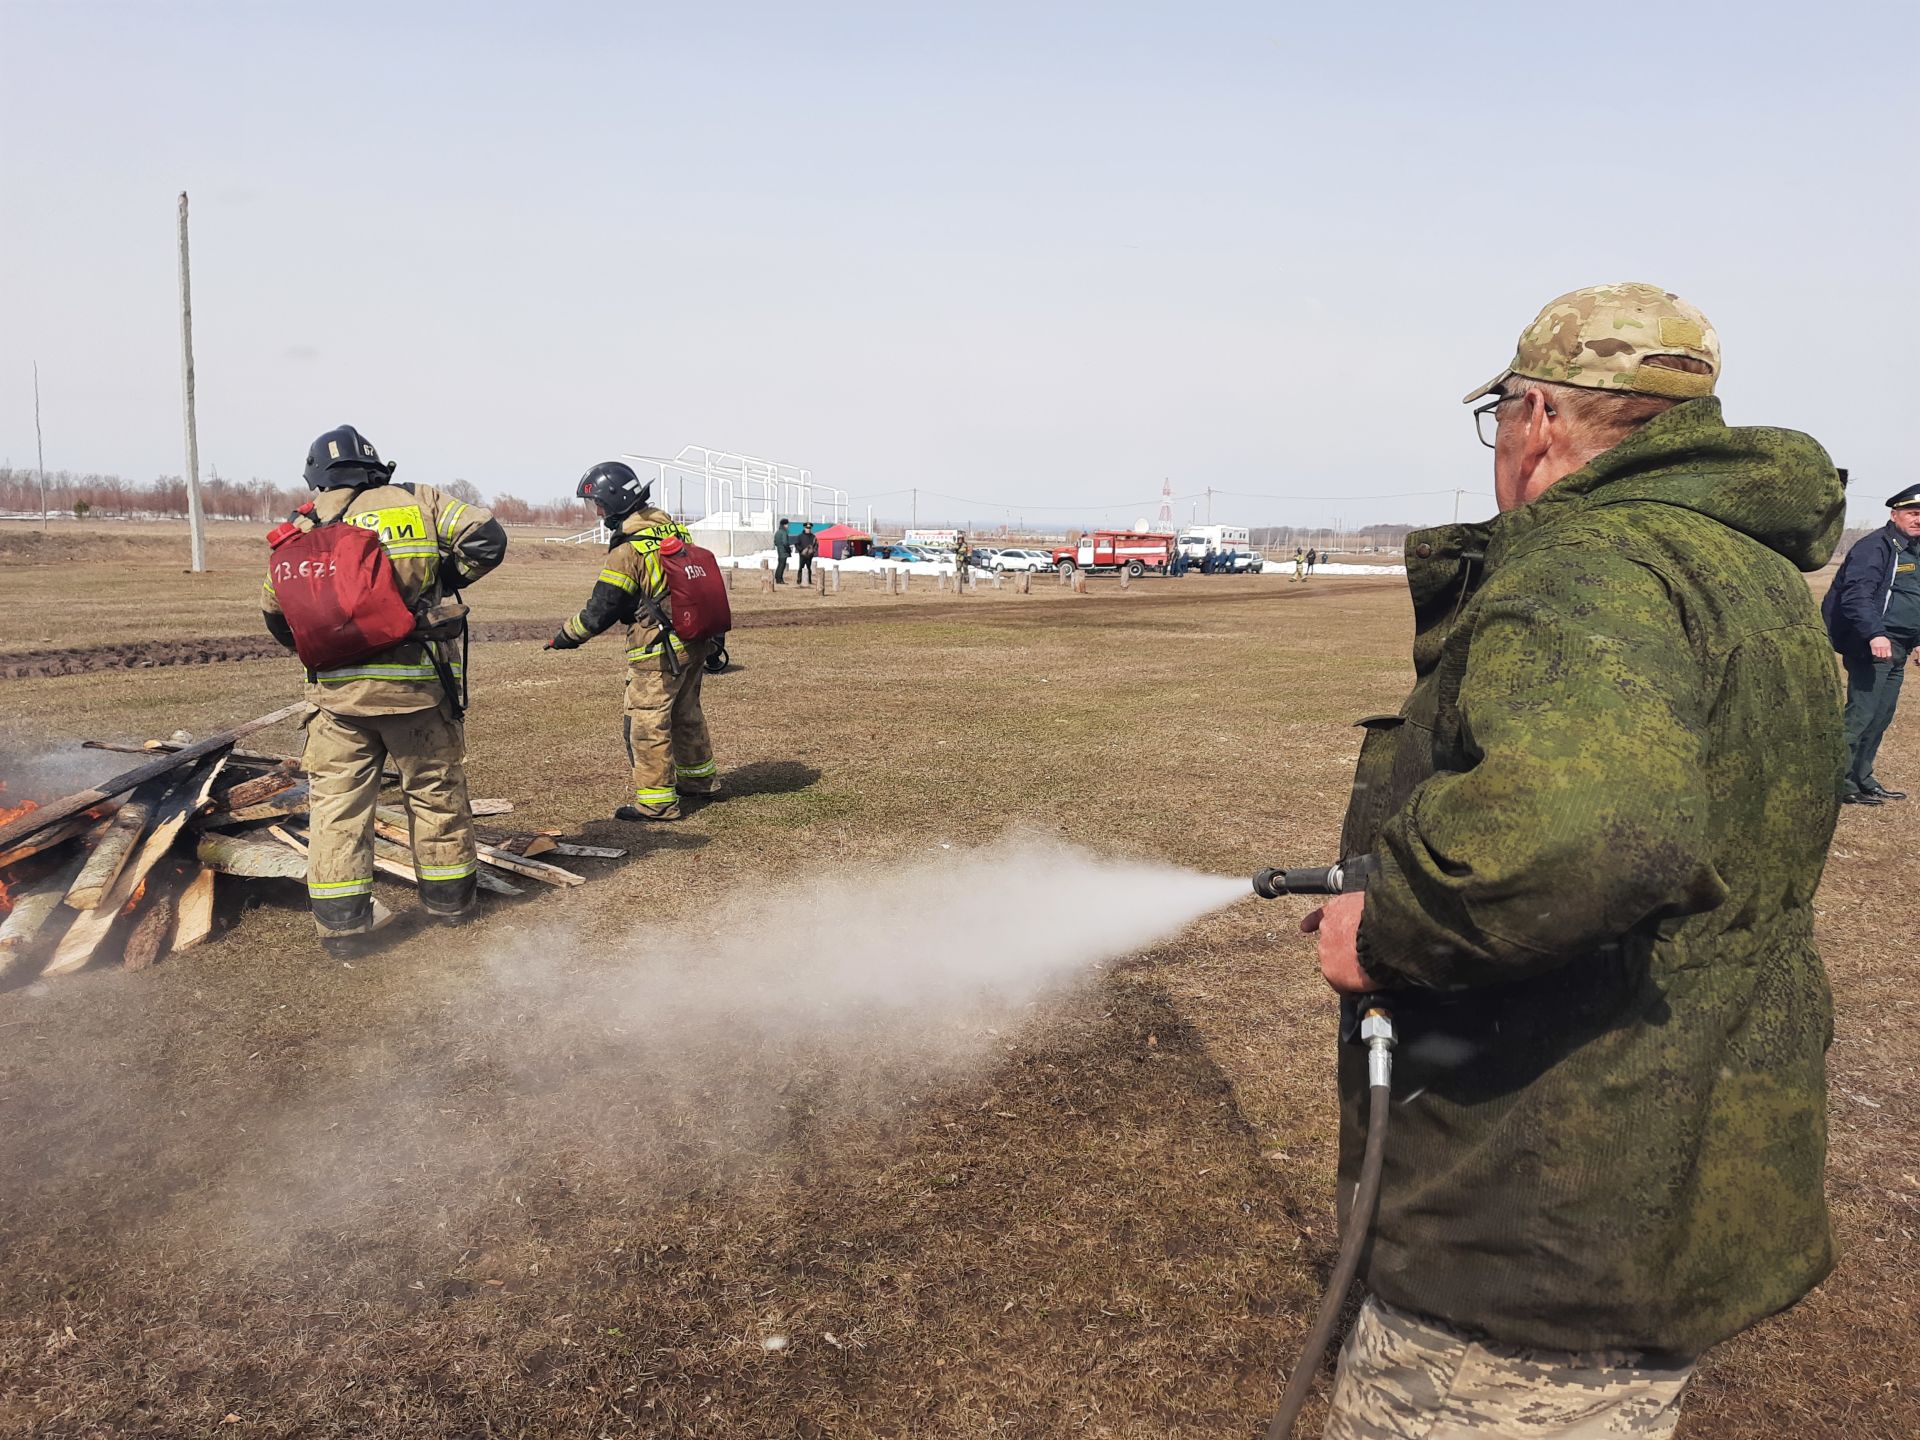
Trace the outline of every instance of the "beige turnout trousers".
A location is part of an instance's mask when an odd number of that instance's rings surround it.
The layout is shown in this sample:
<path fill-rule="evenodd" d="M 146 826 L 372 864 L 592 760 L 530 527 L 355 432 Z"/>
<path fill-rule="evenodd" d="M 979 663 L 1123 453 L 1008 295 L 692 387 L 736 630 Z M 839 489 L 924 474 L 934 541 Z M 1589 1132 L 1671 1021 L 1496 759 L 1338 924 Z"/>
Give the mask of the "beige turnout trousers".
<path fill-rule="evenodd" d="M 632 771 L 633 805 L 649 818 L 672 819 L 680 816 L 679 796 L 709 794 L 715 790 L 716 766 L 701 703 L 701 688 L 708 643 L 687 643 L 681 675 L 669 676 L 662 654 L 631 658 L 625 696 L 624 737 Z"/>
<path fill-rule="evenodd" d="M 309 721 L 304 759 L 311 792 L 308 893 L 321 936 L 359 934 L 371 928 L 374 867 L 373 830 L 384 762 L 390 758 L 398 772 L 408 812 L 418 888 L 424 907 L 434 915 L 454 917 L 471 908 L 476 890 L 477 854 L 464 770 L 464 730 L 444 705 L 400 714 L 342 716 L 318 710 Z"/>

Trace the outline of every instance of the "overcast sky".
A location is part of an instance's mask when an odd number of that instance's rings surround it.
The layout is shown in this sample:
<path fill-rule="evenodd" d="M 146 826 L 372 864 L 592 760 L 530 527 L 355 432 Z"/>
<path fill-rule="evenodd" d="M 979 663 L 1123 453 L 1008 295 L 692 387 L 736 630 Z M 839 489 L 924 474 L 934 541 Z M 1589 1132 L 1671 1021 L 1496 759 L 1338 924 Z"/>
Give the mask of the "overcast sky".
<path fill-rule="evenodd" d="M 336 423 L 357 423 L 411 480 L 471 479 L 486 493 L 557 496 L 596 458 L 706 444 L 802 465 L 889 516 L 920 486 L 920 518 L 1130 523 L 1168 477 L 1183 497 L 1213 487 L 1216 521 L 1426 520 L 1491 511 L 1489 465 L 1458 398 L 1504 365 L 1519 330 L 1550 296 L 1585 283 L 1649 279 L 1694 300 L 1720 329 L 1729 420 L 1807 428 L 1854 472 L 1858 516 L 1920 472 L 1898 432 L 1912 400 L 1920 6 L 1756 3 L 1561 7 L 1182 3 L 308 4 L 0 0 L 0 462 L 33 463 L 32 361 L 40 363 L 48 467 L 149 476 L 182 470 L 174 205 L 191 192 L 202 469 L 295 482 L 308 440 Z"/>

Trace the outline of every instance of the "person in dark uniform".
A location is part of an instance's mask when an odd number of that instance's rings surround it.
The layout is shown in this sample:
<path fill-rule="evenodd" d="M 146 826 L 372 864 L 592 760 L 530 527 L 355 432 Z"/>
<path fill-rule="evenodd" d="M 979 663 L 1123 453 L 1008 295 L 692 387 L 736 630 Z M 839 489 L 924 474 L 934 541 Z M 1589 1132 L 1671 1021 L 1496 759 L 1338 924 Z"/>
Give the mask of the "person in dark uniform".
<path fill-rule="evenodd" d="M 774 584 L 779 585 L 784 584 L 792 546 L 792 536 L 786 520 L 782 518 L 777 521 L 773 537 L 773 543 L 776 559 L 774 575 Z"/>
<path fill-rule="evenodd" d="M 1886 500 L 1891 514 L 1885 528 L 1856 542 L 1843 561 L 1823 604 L 1830 640 L 1843 661 L 1847 679 L 1845 730 L 1849 756 L 1843 803 L 1859 805 L 1877 805 L 1906 798 L 1906 792 L 1885 787 L 1873 773 L 1878 749 L 1895 712 L 1907 662 L 1920 663 L 1920 487 L 1913 485 Z"/>
<path fill-rule="evenodd" d="M 796 546 L 798 558 L 797 583 L 803 585 L 812 583 L 814 562 L 818 552 L 818 542 L 811 522 L 805 522 Z"/>

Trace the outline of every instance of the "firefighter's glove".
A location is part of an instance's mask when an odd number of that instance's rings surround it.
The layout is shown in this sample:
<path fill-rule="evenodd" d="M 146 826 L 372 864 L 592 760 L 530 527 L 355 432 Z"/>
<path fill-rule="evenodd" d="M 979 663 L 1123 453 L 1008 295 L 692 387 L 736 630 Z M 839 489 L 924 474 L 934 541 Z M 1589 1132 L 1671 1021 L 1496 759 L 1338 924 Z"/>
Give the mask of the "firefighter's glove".
<path fill-rule="evenodd" d="M 580 647 L 583 642 L 574 638 L 562 628 L 544 648 L 548 650 L 569 650 Z"/>
<path fill-rule="evenodd" d="M 465 630 L 469 608 L 463 602 L 443 601 L 418 615 L 416 638 L 446 641 L 459 639 Z"/>

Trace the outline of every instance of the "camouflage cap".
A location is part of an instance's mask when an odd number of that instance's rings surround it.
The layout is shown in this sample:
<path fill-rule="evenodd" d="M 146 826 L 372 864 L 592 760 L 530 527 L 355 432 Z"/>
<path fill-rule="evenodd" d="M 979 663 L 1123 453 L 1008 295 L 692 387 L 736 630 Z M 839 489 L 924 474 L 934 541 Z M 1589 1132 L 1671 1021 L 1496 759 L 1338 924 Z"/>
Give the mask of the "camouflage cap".
<path fill-rule="evenodd" d="M 1553 383 L 1685 399 L 1712 394 L 1720 372 L 1720 349 L 1717 334 L 1700 310 L 1660 287 L 1632 282 L 1578 289 L 1549 302 L 1522 334 L 1510 367 L 1465 397 L 1467 404 L 1498 391 L 1510 377 L 1520 376 Z M 1707 374 L 1642 363 L 1652 356 L 1686 357 L 1708 364 Z"/>

